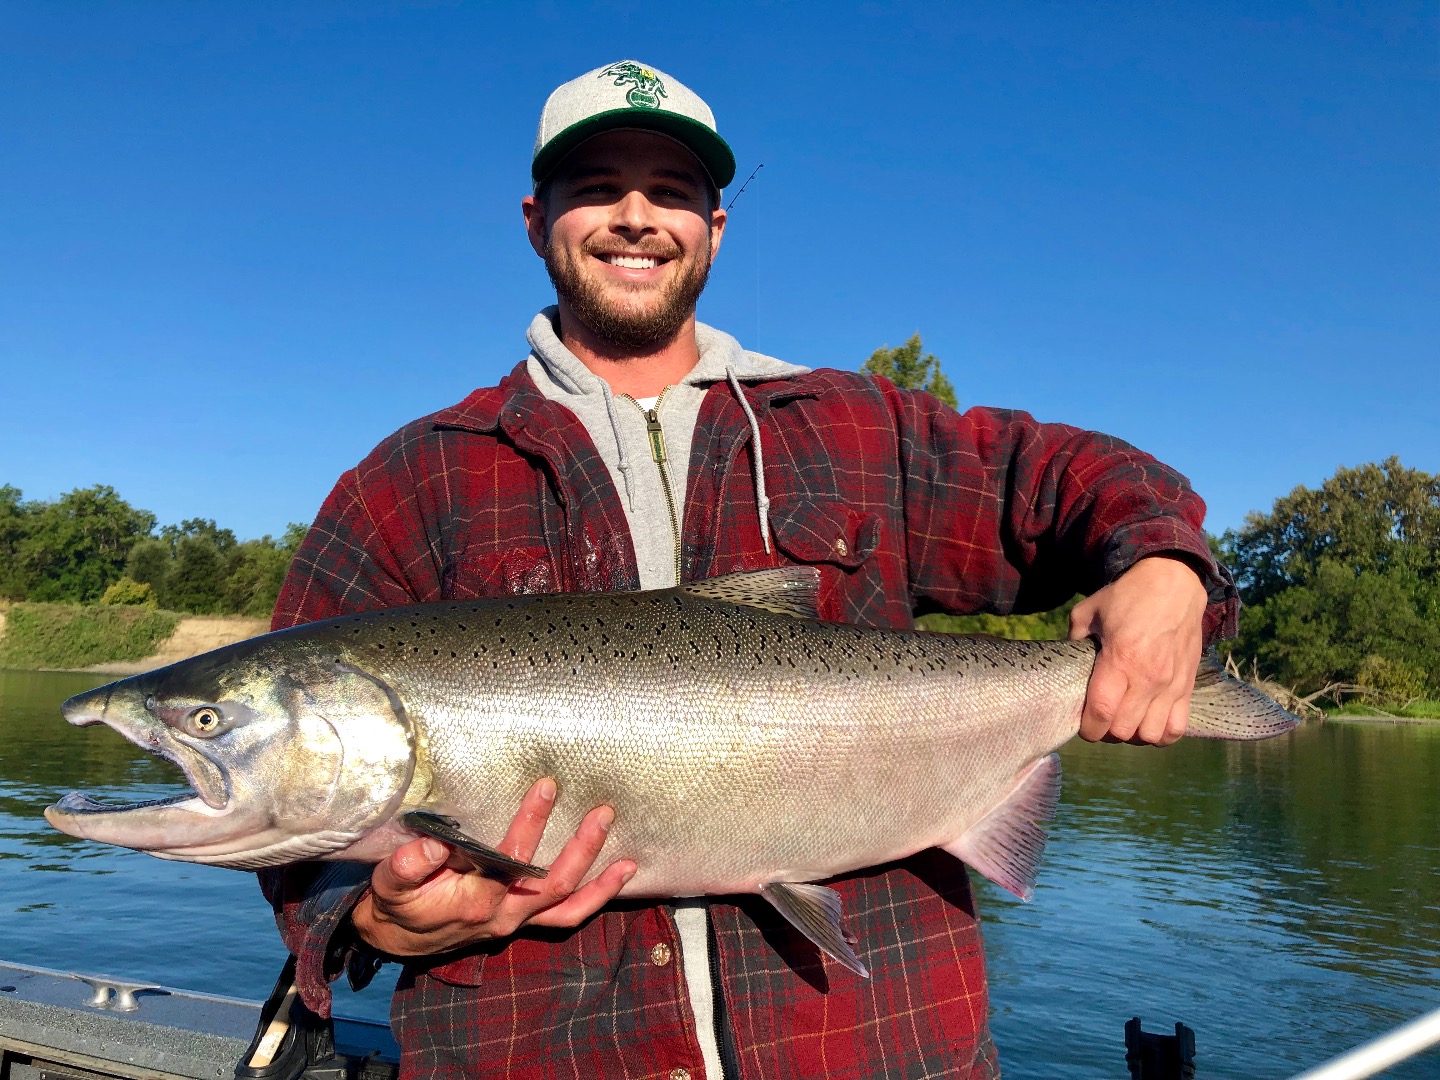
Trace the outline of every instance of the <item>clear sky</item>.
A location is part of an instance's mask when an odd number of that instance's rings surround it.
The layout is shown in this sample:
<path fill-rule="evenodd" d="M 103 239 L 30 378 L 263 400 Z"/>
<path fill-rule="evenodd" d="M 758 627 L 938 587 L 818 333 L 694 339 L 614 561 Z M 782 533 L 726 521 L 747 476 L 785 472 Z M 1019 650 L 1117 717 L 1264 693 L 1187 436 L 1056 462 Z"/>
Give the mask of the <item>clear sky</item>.
<path fill-rule="evenodd" d="M 710 101 L 745 173 L 766 166 L 738 203 L 700 316 L 752 347 L 806 365 L 857 368 L 875 348 L 921 332 L 967 404 L 996 404 L 1114 433 L 1186 472 L 1209 503 L 1215 532 L 1301 483 L 1316 485 L 1337 467 L 1398 454 L 1407 465 L 1440 472 L 1440 167 L 1437 161 L 1437 9 L 1434 3 L 973 4 L 337 3 L 36 3 L 0 1 L 0 479 L 43 499 L 101 482 L 168 522 L 209 516 L 247 538 L 310 519 L 336 477 L 393 428 L 493 382 L 525 356 L 524 327 L 552 293 L 523 235 L 519 210 L 539 108 L 554 85 L 612 60 L 639 59 L 678 77 Z"/>

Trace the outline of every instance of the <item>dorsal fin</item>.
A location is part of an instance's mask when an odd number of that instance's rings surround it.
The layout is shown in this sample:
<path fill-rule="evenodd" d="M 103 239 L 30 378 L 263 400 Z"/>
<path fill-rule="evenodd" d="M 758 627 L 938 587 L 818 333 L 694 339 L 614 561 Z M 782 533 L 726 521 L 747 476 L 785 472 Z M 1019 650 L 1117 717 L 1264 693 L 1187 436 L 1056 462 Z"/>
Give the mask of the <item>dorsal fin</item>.
<path fill-rule="evenodd" d="M 697 597 L 751 606 L 782 614 L 803 618 L 815 619 L 819 617 L 817 603 L 819 570 L 810 566 L 788 566 L 733 573 L 682 585 L 681 590 Z"/>

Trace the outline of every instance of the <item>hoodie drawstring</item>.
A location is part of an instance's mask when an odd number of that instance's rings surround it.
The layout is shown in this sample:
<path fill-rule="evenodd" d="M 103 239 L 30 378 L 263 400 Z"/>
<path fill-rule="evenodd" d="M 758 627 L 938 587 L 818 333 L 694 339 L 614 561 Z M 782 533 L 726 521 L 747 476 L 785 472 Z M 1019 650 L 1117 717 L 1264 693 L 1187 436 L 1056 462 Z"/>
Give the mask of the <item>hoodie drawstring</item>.
<path fill-rule="evenodd" d="M 745 396 L 733 365 L 726 365 L 727 380 L 746 416 L 751 430 L 753 451 L 754 475 L 760 529 L 765 553 L 771 555 L 770 531 L 768 521 L 769 500 L 765 484 L 763 464 L 763 453 L 758 422 L 753 410 Z"/>
<path fill-rule="evenodd" d="M 613 396 L 607 384 L 602 389 L 602 395 L 616 444 L 618 455 L 617 467 L 622 477 L 627 503 L 630 510 L 634 511 L 634 497 L 630 472 L 631 466 L 627 456 L 624 439 L 622 439 L 614 404 Z"/>

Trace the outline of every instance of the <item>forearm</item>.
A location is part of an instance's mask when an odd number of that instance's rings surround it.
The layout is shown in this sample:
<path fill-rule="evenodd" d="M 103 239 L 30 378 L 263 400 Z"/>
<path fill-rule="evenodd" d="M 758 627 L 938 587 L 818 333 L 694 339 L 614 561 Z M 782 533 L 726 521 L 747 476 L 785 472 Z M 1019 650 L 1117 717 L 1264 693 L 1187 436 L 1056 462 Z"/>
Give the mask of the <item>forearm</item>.
<path fill-rule="evenodd" d="M 1062 425 L 1041 424 L 1025 413 L 978 408 L 959 415 L 916 396 L 893 392 L 902 432 L 901 450 L 907 478 L 906 509 L 912 591 L 920 603 L 954 611 L 1029 612 L 1054 607 L 1077 592 L 1091 593 L 1113 581 L 1144 557 L 1166 555 L 1182 559 L 1202 578 L 1210 601 L 1205 620 L 1207 640 L 1233 630 L 1239 604 L 1227 573 L 1211 559 L 1203 530 L 1204 504 L 1180 474 L 1120 440 Z"/>

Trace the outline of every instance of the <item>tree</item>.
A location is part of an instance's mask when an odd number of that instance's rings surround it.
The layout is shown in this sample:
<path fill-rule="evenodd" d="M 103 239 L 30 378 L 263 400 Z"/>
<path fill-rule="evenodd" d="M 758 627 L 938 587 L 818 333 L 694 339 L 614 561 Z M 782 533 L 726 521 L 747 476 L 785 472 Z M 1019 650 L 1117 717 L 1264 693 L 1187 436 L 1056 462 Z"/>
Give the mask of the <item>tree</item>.
<path fill-rule="evenodd" d="M 126 576 L 138 583 L 149 585 L 163 606 L 166 602 L 165 588 L 174 559 L 172 545 L 165 541 L 153 538 L 146 538 L 139 541 L 132 547 L 126 562 Z"/>
<path fill-rule="evenodd" d="M 952 384 L 942 372 L 939 360 L 932 354 L 922 352 L 921 338 L 918 332 L 908 339 L 904 345 L 893 348 L 883 346 L 874 352 L 861 369 L 865 373 L 886 378 L 901 388 L 926 390 L 952 408 L 958 408 L 958 401 Z"/>
<path fill-rule="evenodd" d="M 306 527 L 291 522 L 279 542 L 267 535 L 258 540 L 249 540 L 239 544 L 227 555 L 227 571 L 223 588 L 224 603 L 227 610 L 255 617 L 267 617 L 271 614 L 294 554 L 307 531 Z"/>
<path fill-rule="evenodd" d="M 1227 532 L 1221 541 L 1222 560 L 1231 566 L 1245 602 L 1236 652 L 1255 657 L 1266 672 L 1306 693 L 1335 682 L 1369 687 L 1383 701 L 1394 704 L 1421 695 L 1440 696 L 1440 476 L 1406 468 L 1394 457 L 1380 463 L 1340 469 L 1316 491 L 1300 486 L 1276 502 L 1270 514 L 1250 513 L 1239 532 Z"/>
<path fill-rule="evenodd" d="M 1404 467 L 1395 456 L 1382 463 L 1369 463 L 1353 468 L 1341 468 L 1316 491 L 1300 485 L 1278 501 L 1269 515 L 1252 512 L 1239 532 L 1227 533 L 1223 541 L 1245 602 L 1256 604 L 1284 589 L 1311 580 L 1323 559 L 1330 559 L 1360 571 L 1381 571 L 1407 564 L 1427 578 L 1440 574 L 1440 476 Z"/>
<path fill-rule="evenodd" d="M 225 610 L 223 591 L 225 554 L 210 535 L 183 535 L 176 541 L 174 562 L 166 579 L 164 593 L 166 606 L 173 610 L 199 614 L 219 614 Z"/>
<path fill-rule="evenodd" d="M 0 485 L 0 599 L 25 600 L 28 591 L 29 577 L 21 561 L 22 544 L 32 528 L 32 519 L 36 509 L 34 503 L 24 503 L 22 490 L 8 484 Z"/>
<path fill-rule="evenodd" d="M 151 534 L 156 522 L 153 513 L 130 506 L 110 486 L 98 485 L 69 492 L 53 503 L 42 503 L 29 514 L 29 529 L 18 545 L 17 562 L 27 578 L 27 599 L 39 601 L 88 602 L 97 601 L 109 585 L 122 576 L 130 550 L 138 540 Z"/>

